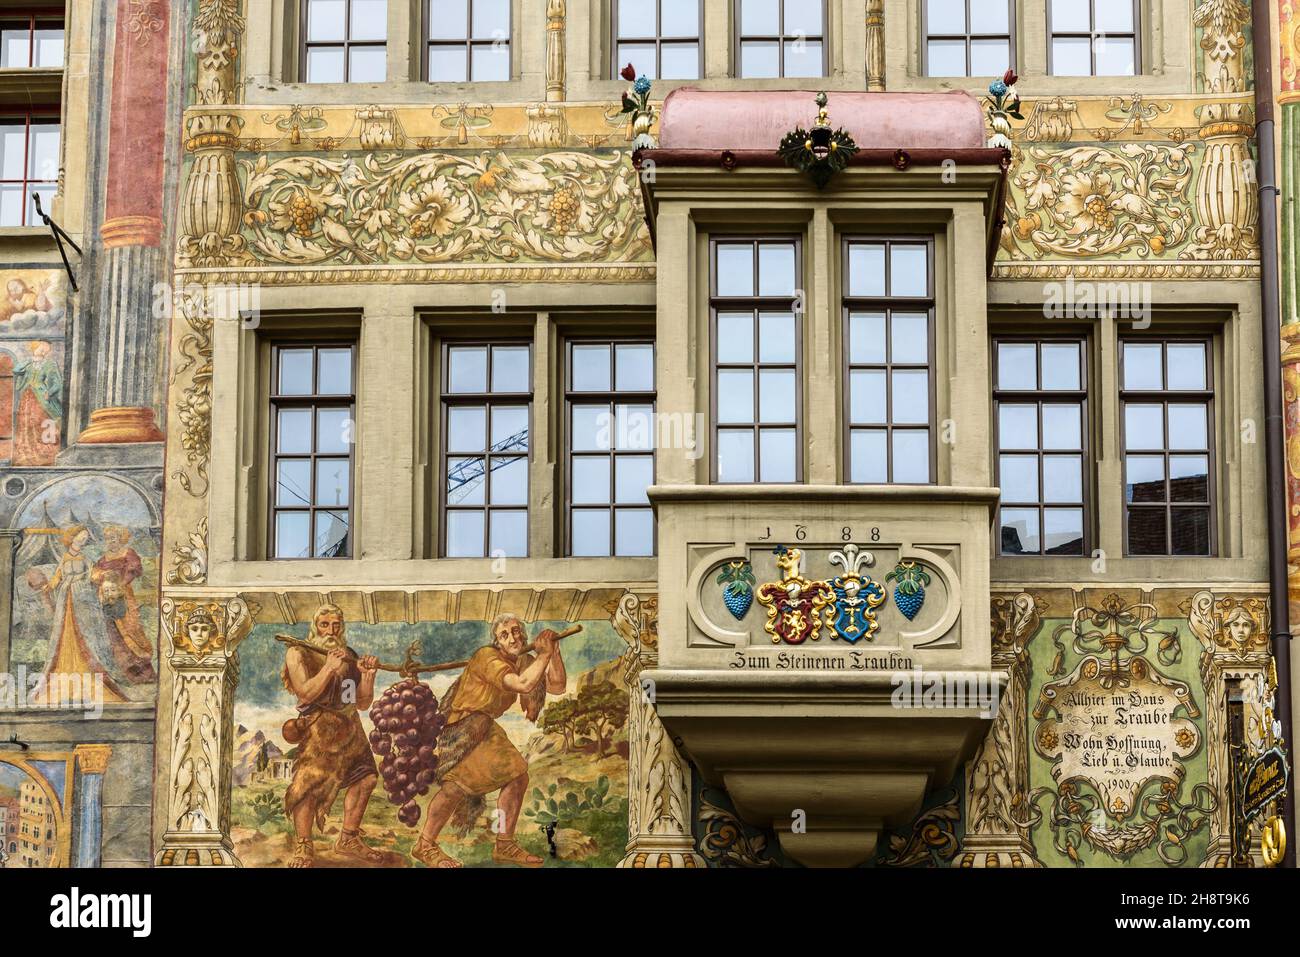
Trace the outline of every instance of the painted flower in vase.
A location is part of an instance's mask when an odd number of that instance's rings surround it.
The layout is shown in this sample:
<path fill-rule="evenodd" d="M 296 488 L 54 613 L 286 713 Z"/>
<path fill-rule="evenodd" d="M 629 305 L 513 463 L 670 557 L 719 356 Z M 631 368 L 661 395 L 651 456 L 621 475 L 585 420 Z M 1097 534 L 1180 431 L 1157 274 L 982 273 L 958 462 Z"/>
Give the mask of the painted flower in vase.
<path fill-rule="evenodd" d="M 623 79 L 633 83 L 632 87 L 624 92 L 621 100 L 623 113 L 632 115 L 633 150 L 654 148 L 656 144 L 650 132 L 654 121 L 654 109 L 648 101 L 652 85 L 651 81 L 644 75 L 637 77 L 635 69 L 629 62 L 619 74 Z"/>
<path fill-rule="evenodd" d="M 1015 87 L 1018 78 L 1012 69 L 1008 69 L 1002 77 L 994 80 L 989 86 L 988 109 L 989 122 L 993 132 L 988 141 L 989 148 L 1012 149 L 1010 119 L 1024 120 L 1020 110 L 1020 99 Z"/>

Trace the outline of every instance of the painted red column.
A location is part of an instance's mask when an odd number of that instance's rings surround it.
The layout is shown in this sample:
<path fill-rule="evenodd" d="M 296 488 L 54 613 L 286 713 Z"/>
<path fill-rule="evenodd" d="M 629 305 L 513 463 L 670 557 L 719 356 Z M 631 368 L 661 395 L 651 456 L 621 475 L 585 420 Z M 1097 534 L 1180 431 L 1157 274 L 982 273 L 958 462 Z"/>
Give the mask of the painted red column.
<path fill-rule="evenodd" d="M 96 371 L 91 418 L 79 441 L 88 444 L 162 441 L 154 413 L 161 331 L 151 314 L 153 284 L 161 273 L 169 59 L 170 3 L 165 0 L 118 0 L 108 130 L 108 167 L 101 238 L 105 252 L 96 313 Z"/>

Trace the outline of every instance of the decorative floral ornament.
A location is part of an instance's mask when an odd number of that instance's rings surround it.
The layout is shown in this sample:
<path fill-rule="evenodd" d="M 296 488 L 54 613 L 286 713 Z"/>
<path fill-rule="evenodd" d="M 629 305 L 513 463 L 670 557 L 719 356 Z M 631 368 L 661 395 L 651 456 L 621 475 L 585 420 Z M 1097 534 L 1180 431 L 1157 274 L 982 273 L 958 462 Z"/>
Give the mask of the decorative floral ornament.
<path fill-rule="evenodd" d="M 930 575 L 912 559 L 899 562 L 895 569 L 885 576 L 886 582 L 893 581 L 897 583 L 894 590 L 894 600 L 901 613 L 911 622 L 921 610 L 925 599 L 925 586 L 931 583 Z"/>
<path fill-rule="evenodd" d="M 777 150 L 778 155 L 791 167 L 810 175 L 818 189 L 824 188 L 832 176 L 845 168 L 859 149 L 852 137 L 841 128 L 832 131 L 828 116 L 827 95 L 824 91 L 817 94 L 815 101 L 819 109 L 817 119 L 810 132 L 798 126 L 784 136 Z"/>
<path fill-rule="evenodd" d="M 751 606 L 754 597 L 753 590 L 756 580 L 750 563 L 742 560 L 729 561 L 716 578 L 717 584 L 723 587 L 723 601 L 729 611 L 738 621 L 743 620 Z"/>
<path fill-rule="evenodd" d="M 1010 118 L 1024 120 L 1020 110 L 1020 98 L 1014 86 L 1018 78 L 1012 69 L 1008 69 L 1003 77 L 993 80 L 989 87 L 988 114 L 993 133 L 988 140 L 988 147 L 1008 149 L 1012 148 Z"/>
<path fill-rule="evenodd" d="M 629 62 L 619 74 L 623 79 L 633 83 L 633 86 L 622 94 L 622 112 L 632 114 L 633 150 L 654 148 L 656 144 L 650 133 L 654 120 L 654 107 L 648 102 L 652 84 L 644 74 L 638 78 L 634 66 Z"/>

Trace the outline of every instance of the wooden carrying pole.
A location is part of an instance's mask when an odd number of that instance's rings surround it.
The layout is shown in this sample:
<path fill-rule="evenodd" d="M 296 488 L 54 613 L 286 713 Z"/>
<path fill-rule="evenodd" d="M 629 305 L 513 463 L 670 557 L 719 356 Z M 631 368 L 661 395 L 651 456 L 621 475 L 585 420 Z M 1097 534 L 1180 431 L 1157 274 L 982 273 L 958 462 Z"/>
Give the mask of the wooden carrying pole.
<path fill-rule="evenodd" d="M 399 664 L 380 662 L 377 670 L 397 673 L 408 677 L 422 674 L 453 670 L 465 667 L 469 663 L 468 659 L 459 661 L 436 664 L 424 664 L 415 660 L 415 655 L 419 648 L 419 641 L 408 646 L 405 661 Z M 289 646 L 325 656 L 330 652 L 291 635 L 276 634 L 276 640 Z M 556 640 L 572 636 L 582 631 L 584 626 L 578 624 L 555 635 Z M 535 651 L 536 642 L 531 642 L 524 648 L 524 652 Z"/>

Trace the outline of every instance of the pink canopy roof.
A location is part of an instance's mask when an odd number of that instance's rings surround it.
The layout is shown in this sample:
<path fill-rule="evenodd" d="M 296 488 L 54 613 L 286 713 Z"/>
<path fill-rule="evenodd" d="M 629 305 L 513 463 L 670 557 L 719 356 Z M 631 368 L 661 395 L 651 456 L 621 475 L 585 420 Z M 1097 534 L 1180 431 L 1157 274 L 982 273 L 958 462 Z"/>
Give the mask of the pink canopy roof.
<path fill-rule="evenodd" d="M 816 120 L 817 108 L 812 91 L 760 91 L 716 92 L 680 87 L 666 96 L 660 121 L 659 147 L 664 150 L 774 150 L 786 133 L 797 126 L 809 129 Z M 848 131 L 860 148 L 920 149 L 937 148 L 959 150 L 985 147 L 984 111 L 976 99 L 963 91 L 936 93 L 828 92 L 830 126 Z"/>

